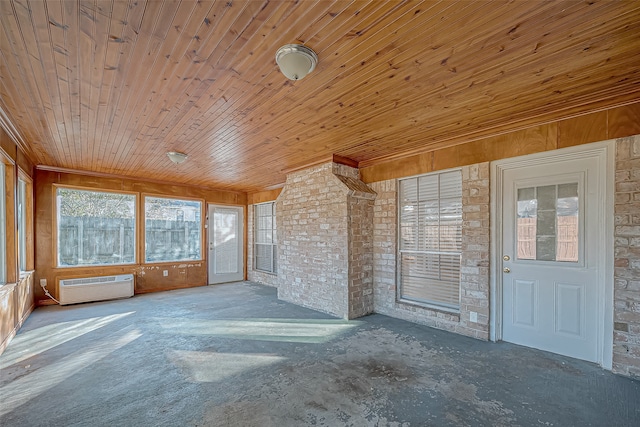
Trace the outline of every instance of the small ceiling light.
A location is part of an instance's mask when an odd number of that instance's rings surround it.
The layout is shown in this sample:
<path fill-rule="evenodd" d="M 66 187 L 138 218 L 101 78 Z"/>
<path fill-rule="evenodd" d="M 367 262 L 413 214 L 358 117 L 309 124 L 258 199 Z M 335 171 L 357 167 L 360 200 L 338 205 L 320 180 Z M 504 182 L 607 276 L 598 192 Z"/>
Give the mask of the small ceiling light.
<path fill-rule="evenodd" d="M 172 151 L 166 153 L 170 160 L 176 164 L 178 164 L 182 163 L 186 160 L 188 156 L 184 153 Z"/>
<path fill-rule="evenodd" d="M 314 70 L 318 62 L 318 58 L 315 52 L 311 49 L 305 46 L 297 44 L 289 44 L 279 48 L 276 54 L 276 61 L 279 66 L 281 71 L 288 79 L 295 80 L 299 80 L 303 78 L 308 74 Z"/>

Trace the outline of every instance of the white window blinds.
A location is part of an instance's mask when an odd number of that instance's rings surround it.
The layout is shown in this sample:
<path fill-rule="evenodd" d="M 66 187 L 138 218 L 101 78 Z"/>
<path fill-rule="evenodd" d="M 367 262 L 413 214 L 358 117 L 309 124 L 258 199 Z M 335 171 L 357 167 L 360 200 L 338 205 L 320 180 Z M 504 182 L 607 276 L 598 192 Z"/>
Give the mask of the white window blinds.
<path fill-rule="evenodd" d="M 455 309 L 459 309 L 459 297 L 462 215 L 462 180 L 460 170 L 400 180 L 400 220 L 399 224 L 400 276 L 400 299 Z"/>
<path fill-rule="evenodd" d="M 255 224 L 254 247 L 255 269 L 266 272 L 277 273 L 277 251 L 276 232 L 275 209 L 275 203 L 272 202 L 255 205 L 254 218 Z"/>

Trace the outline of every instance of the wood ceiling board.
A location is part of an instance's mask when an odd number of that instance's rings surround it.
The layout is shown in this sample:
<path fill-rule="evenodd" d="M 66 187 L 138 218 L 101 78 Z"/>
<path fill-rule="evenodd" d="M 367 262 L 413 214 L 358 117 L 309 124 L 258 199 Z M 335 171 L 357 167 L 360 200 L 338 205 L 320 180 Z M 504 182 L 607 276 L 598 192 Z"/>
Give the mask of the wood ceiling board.
<path fill-rule="evenodd" d="M 3 124 L 8 120 L 8 111 L 14 111 L 14 116 L 20 119 L 24 119 L 32 125 L 27 129 L 18 130 L 15 123 L 5 124 L 9 129 L 5 130 L 10 134 L 15 136 L 12 138 L 17 140 L 17 144 L 33 159 L 40 159 L 43 157 L 36 155 L 45 152 L 42 150 L 35 150 L 34 145 L 28 146 L 26 141 L 40 140 L 45 139 L 41 137 L 42 128 L 33 124 L 32 117 L 24 108 L 23 104 L 12 102 L 21 98 L 21 94 L 27 93 L 24 89 L 20 90 L 20 80 L 14 80 L 10 74 L 3 71 L 8 69 L 6 58 L 0 51 L 0 106 L 2 117 Z M 24 132 L 38 132 L 38 136 L 28 133 Z M 25 99 L 25 103 L 30 103 L 32 99 Z"/>
<path fill-rule="evenodd" d="M 241 91 L 240 96 L 247 96 L 247 91 L 259 86 L 251 83 L 251 76 L 248 76 L 248 87 L 243 90 L 239 90 L 233 91 L 225 90 L 222 95 L 217 98 L 217 103 L 215 100 L 212 106 L 202 113 L 204 123 L 214 122 L 215 117 L 219 117 L 226 111 L 227 105 L 232 106 L 237 98 L 235 94 Z M 252 55 L 251 58 L 256 64 L 263 64 L 261 67 L 265 69 L 272 70 L 273 57 L 280 43 L 276 42 L 271 46 L 262 50 L 261 56 Z M 222 68 L 216 78 L 220 79 L 219 86 L 227 87 L 231 81 L 237 80 L 237 72 L 230 73 Z M 166 136 L 170 139 L 177 132 L 190 125 L 191 120 L 185 116 L 182 122 L 172 128 L 174 133 L 170 133 Z M 212 131 L 211 127 L 206 127 L 195 131 L 193 137 L 197 139 L 202 137 L 203 133 Z M 302 19 L 298 19 L 294 24 L 302 28 L 306 25 L 306 20 Z M 255 79 L 261 83 L 256 71 L 262 69 L 254 66 L 252 71 Z M 320 14 L 327 9 L 328 2 L 322 2 L 317 4 L 322 7 Z M 233 111 L 248 111 L 240 106 Z M 219 136 L 225 131 L 213 131 Z M 270 83 L 274 83 L 273 82 L 266 83 L 268 88 Z M 227 123 L 229 126 L 233 123 Z M 218 141 L 212 141 L 213 144 Z"/>
<path fill-rule="evenodd" d="M 153 66 L 162 41 L 166 36 L 179 5 L 179 2 L 167 2 L 149 1 L 145 9 L 144 18 L 140 27 L 132 54 L 134 65 L 127 69 L 126 73 L 123 77 L 125 84 L 120 90 L 125 99 L 119 104 L 123 107 L 116 111 L 116 119 L 112 128 L 116 132 L 112 138 L 112 150 L 107 154 L 106 163 L 113 166 L 106 172 L 115 173 L 122 172 L 118 168 L 124 169 L 127 164 L 123 163 L 127 158 L 130 149 L 136 142 L 132 133 L 127 130 L 127 123 L 133 115 L 135 103 L 139 96 L 138 89 L 144 82 Z"/>
<path fill-rule="evenodd" d="M 276 139 L 279 139 L 277 136 Z"/>
<path fill-rule="evenodd" d="M 34 75 L 35 84 L 26 83 L 30 88 L 29 93 L 32 97 L 31 108 L 26 114 L 41 113 L 40 117 L 35 115 L 35 121 L 46 130 L 44 137 L 53 142 L 54 153 L 63 152 L 65 148 L 64 122 L 62 116 L 62 110 L 56 113 L 48 93 L 47 83 L 42 64 L 38 59 L 40 55 L 38 49 L 29 11 L 22 5 L 17 5 L 14 9 L 14 19 L 10 18 L 8 23 L 2 23 L 12 30 L 11 36 L 19 34 L 21 38 L 16 45 L 16 49 L 12 52 L 20 63 L 20 69 L 24 74 L 15 75 L 17 77 Z M 43 147 L 47 152 L 51 152 L 47 147 Z M 9 69 L 9 73 L 14 72 Z"/>
<path fill-rule="evenodd" d="M 0 4 L 3 28 L 2 63 L 11 77 L 2 76 L 1 94 L 12 99 L 2 104 L 17 127 L 33 143 L 34 159 L 40 164 L 243 191 L 258 191 L 284 182 L 284 170 L 339 154 L 368 165 L 388 159 L 537 125 L 638 100 L 640 58 L 640 2 L 544 2 L 360 1 L 270 2 L 264 1 L 140 1 L 98 0 L 31 2 L 15 0 Z M 280 73 L 273 57 L 278 47 L 291 42 L 306 43 L 320 55 L 317 69 L 301 82 L 289 82 Z M 190 160 L 175 167 L 164 154 L 170 150 L 186 151 Z"/>
<path fill-rule="evenodd" d="M 269 71 L 268 77 L 272 80 L 268 84 L 275 82 L 279 85 L 283 85 L 292 86 L 285 80 L 283 81 L 281 76 L 277 73 L 273 73 L 273 67 L 271 63 L 273 60 L 273 54 L 281 44 L 277 42 L 273 44 L 272 49 L 264 49 L 262 56 L 263 57 L 251 58 L 257 63 L 267 63 L 267 68 Z M 219 98 L 219 104 L 211 107 L 210 111 L 214 112 L 210 118 L 213 119 L 213 116 L 219 117 L 227 108 L 233 108 L 237 111 L 244 111 L 253 110 L 253 107 L 249 109 L 244 106 L 237 106 L 231 101 L 235 101 L 238 98 L 226 92 L 226 96 Z M 250 101 L 256 99 L 253 96 L 248 98 Z M 232 117 L 233 121 L 237 116 L 235 112 Z M 231 74 L 226 73 L 231 78 L 236 77 Z M 220 82 L 224 85 L 226 81 Z M 302 25 L 306 25 L 303 20 Z M 260 103 L 258 100 L 258 106 Z M 207 129 L 202 131 L 207 131 Z"/>
<path fill-rule="evenodd" d="M 114 70 L 115 74 L 105 119 L 105 127 L 100 140 L 96 141 L 99 145 L 98 156 L 98 170 L 103 171 L 112 168 L 112 163 L 107 163 L 114 150 L 115 133 L 118 129 L 119 119 L 123 114 L 117 110 L 121 102 L 126 102 L 129 88 L 127 81 L 130 77 L 128 73 L 131 64 L 136 64 L 139 58 L 133 53 L 138 43 L 138 37 L 142 31 L 143 19 L 146 15 L 148 21 L 153 20 L 149 16 L 153 15 L 153 9 L 147 10 L 147 2 L 140 1 L 129 4 L 125 20 L 126 24 L 120 37 L 111 34 L 107 35 L 110 43 L 114 43 L 122 46 L 117 65 Z"/>
<path fill-rule="evenodd" d="M 12 36 L 20 34 L 14 15 L 13 9 L 0 7 L 0 41 L 2 64 L 0 78 L 3 82 L 3 95 L 0 101 L 3 105 L 3 110 L 8 117 L 13 116 L 15 111 L 20 120 L 24 120 L 29 125 L 22 127 L 17 127 L 17 122 L 13 124 L 26 141 L 41 141 L 53 136 L 44 137 L 48 130 L 38 122 L 31 112 L 37 106 L 35 94 L 32 87 L 26 85 L 22 77 L 28 74 L 24 63 L 18 60 L 15 53 L 23 50 L 23 38 Z M 33 159 L 45 160 L 43 149 L 39 150 L 34 147 L 24 147 L 26 153 L 30 153 Z"/>
<path fill-rule="evenodd" d="M 379 114 L 386 114 L 386 117 L 392 119 L 393 123 L 398 123 L 398 121 L 402 120 L 402 118 L 406 116 L 405 112 L 401 110 L 399 110 L 393 114 L 389 114 L 385 112 L 384 111 Z M 422 97 L 425 98 L 434 94 L 430 93 L 424 96 Z M 370 116 L 366 118 L 361 120 L 370 120 Z M 313 135 L 308 135 L 306 136 L 310 137 Z M 461 104 L 458 102 L 456 102 L 456 104 Z M 351 125 L 353 125 L 352 122 Z"/>

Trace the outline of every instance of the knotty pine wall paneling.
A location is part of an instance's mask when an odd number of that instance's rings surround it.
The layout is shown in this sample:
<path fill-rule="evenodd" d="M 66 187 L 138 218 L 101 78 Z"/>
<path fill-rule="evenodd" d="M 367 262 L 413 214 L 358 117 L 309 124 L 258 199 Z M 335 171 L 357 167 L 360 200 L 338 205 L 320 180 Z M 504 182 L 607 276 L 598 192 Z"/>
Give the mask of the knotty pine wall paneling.
<path fill-rule="evenodd" d="M 143 293 L 207 285 L 207 246 L 203 243 L 202 252 L 204 258 L 200 261 L 188 261 L 153 263 L 144 263 L 144 244 L 142 238 L 144 215 L 142 208 L 142 195 L 149 195 L 203 200 L 206 209 L 206 203 L 241 206 L 246 206 L 247 198 L 246 193 L 225 191 L 200 187 L 149 182 L 109 176 L 86 175 L 81 173 L 59 172 L 52 170 L 36 169 L 36 176 L 36 271 L 36 283 L 41 279 L 47 279 L 48 288 L 54 296 L 58 295 L 58 283 L 61 279 L 133 273 L 136 281 L 135 293 Z M 137 260 L 135 264 L 111 266 L 65 267 L 60 269 L 56 264 L 56 243 L 54 225 L 55 206 L 54 201 L 56 184 L 91 190 L 134 192 L 139 195 L 137 224 Z M 48 304 L 46 297 L 40 289 L 36 289 L 36 299 L 39 304 Z M 169 277 L 163 277 L 163 270 L 169 270 Z M 206 228 L 202 231 L 206 236 Z"/>
<path fill-rule="evenodd" d="M 4 163 L 6 167 L 5 175 L 6 181 L 5 187 L 6 217 L 6 253 L 7 281 L 4 285 L 0 285 L 0 344 L 0 355 L 34 308 L 34 288 L 33 273 L 29 272 L 20 275 L 18 269 L 17 250 L 18 252 L 17 229 L 15 210 L 16 191 L 19 174 L 27 181 L 33 177 L 33 163 L 29 158 L 14 142 L 4 130 L 0 127 L 0 162 Z M 32 268 L 33 253 L 28 250 L 27 269 Z M 27 233 L 27 244 L 29 245 L 34 233 L 28 221 L 27 227 L 32 231 Z M 27 200 L 27 209 L 31 209 L 34 200 Z"/>
<path fill-rule="evenodd" d="M 640 134 L 640 102 L 579 116 L 490 137 L 464 142 L 454 146 L 437 149 L 360 168 L 362 180 L 367 183 L 399 178 L 462 166 L 530 154 L 588 143 Z"/>

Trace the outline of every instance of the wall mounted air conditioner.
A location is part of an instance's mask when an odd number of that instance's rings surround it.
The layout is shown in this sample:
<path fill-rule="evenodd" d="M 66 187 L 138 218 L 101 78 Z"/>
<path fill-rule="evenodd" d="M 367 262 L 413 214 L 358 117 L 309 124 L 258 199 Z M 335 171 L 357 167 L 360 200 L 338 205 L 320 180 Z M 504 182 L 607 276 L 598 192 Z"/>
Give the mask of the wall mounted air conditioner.
<path fill-rule="evenodd" d="M 65 279 L 59 281 L 59 300 L 61 305 L 80 303 L 130 297 L 134 295 L 134 279 L 133 274 L 96 277 L 85 278 Z"/>

